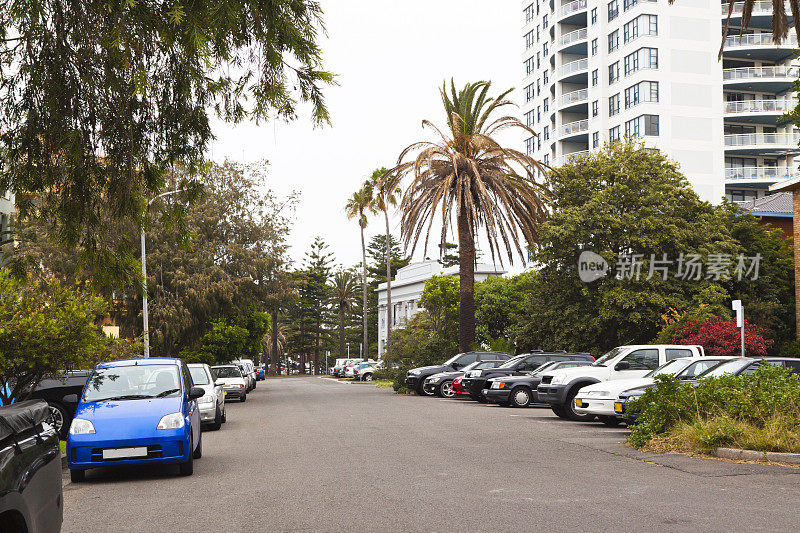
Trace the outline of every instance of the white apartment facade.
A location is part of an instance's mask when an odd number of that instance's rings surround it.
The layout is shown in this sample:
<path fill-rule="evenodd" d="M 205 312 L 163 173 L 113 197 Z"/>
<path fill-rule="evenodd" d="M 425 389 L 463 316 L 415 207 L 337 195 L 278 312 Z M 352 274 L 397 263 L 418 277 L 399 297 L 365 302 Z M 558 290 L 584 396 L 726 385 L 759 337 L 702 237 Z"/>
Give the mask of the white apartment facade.
<path fill-rule="evenodd" d="M 15 210 L 14 195 L 9 191 L 0 190 L 0 243 L 3 243 L 11 237 L 11 220 Z"/>
<path fill-rule="evenodd" d="M 712 0 L 681 0 L 670 6 L 666 0 L 523 0 L 524 41 L 522 99 L 523 121 L 539 135 L 525 140 L 525 152 L 554 167 L 626 136 L 641 138 L 647 148 L 658 150 L 677 162 L 701 198 L 718 203 L 723 196 L 740 201 L 763 197 L 771 184 L 796 175 L 795 157 L 799 154 L 797 129 L 778 118 L 797 104 L 790 87 L 799 74 L 793 58 L 798 45 L 792 28 L 784 44 L 775 46 L 771 37 L 771 2 L 757 1 L 747 34 L 740 36 L 742 2 L 734 5 L 729 36 L 724 43 L 722 60 L 718 59 L 722 32 L 729 5 Z"/>
<path fill-rule="evenodd" d="M 393 314 L 392 318 L 393 328 L 402 328 L 421 308 L 418 302 L 424 289 L 425 283 L 435 275 L 459 275 L 459 266 L 454 266 L 445 268 L 437 260 L 426 260 L 421 262 L 412 263 L 398 270 L 397 274 L 392 281 L 392 300 Z M 387 328 L 387 283 L 379 284 L 376 290 L 378 297 L 378 358 L 382 357 L 386 350 Z M 475 268 L 474 278 L 476 282 L 482 281 L 492 276 L 502 276 L 506 271 L 494 265 L 478 263 Z"/>

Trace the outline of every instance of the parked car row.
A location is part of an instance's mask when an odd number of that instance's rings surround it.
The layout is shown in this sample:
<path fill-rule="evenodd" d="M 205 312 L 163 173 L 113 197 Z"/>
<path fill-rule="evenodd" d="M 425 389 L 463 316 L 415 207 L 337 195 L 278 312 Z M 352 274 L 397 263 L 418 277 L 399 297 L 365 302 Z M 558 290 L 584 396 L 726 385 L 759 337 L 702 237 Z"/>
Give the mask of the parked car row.
<path fill-rule="evenodd" d="M 122 360 L 99 364 L 89 373 L 79 394 L 76 408 L 69 424 L 66 452 L 72 482 L 83 481 L 87 471 L 93 468 L 145 464 L 177 464 L 182 475 L 192 475 L 194 460 L 202 458 L 202 437 L 205 429 L 219 430 L 227 419 L 226 407 L 228 400 L 235 398 L 242 402 L 246 401 L 247 393 L 255 387 L 255 367 L 250 360 L 239 360 L 226 365 L 187 364 L 179 358 L 148 358 Z"/>
<path fill-rule="evenodd" d="M 369 359 L 365 361 L 361 358 L 341 359 L 336 359 L 334 366 L 329 370 L 331 375 L 338 378 L 351 378 L 356 381 L 372 381 L 374 378 L 374 374 L 377 369 L 381 368 L 382 362 Z"/>

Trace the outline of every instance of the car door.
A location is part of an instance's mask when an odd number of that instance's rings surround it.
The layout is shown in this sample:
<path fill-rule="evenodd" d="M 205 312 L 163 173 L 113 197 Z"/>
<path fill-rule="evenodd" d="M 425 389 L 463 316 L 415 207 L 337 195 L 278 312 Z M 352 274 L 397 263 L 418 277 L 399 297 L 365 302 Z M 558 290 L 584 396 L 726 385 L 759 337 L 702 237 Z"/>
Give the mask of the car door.
<path fill-rule="evenodd" d="M 623 379 L 641 377 L 659 366 L 659 348 L 645 348 L 643 349 L 636 349 L 631 351 L 615 364 L 610 373 L 610 379 Z M 627 363 L 626 368 L 619 363 Z"/>
<path fill-rule="evenodd" d="M 197 401 L 198 400 L 189 398 L 189 392 L 193 386 L 193 382 L 189 370 L 185 363 L 181 363 L 181 369 L 183 380 L 183 395 L 186 412 L 190 418 L 191 426 L 195 441 L 195 446 L 198 441 L 201 431 L 200 426 L 199 411 Z"/>
<path fill-rule="evenodd" d="M 534 370 L 539 367 L 547 361 L 547 356 L 535 355 L 537 356 L 532 356 L 525 359 L 523 361 L 516 369 L 517 372 L 529 372 Z"/>
<path fill-rule="evenodd" d="M 222 406 L 224 402 L 224 390 L 222 386 L 215 383 L 215 380 L 209 367 L 206 366 L 206 372 L 209 379 L 212 384 L 213 388 L 216 398 L 216 402 L 218 406 Z"/>

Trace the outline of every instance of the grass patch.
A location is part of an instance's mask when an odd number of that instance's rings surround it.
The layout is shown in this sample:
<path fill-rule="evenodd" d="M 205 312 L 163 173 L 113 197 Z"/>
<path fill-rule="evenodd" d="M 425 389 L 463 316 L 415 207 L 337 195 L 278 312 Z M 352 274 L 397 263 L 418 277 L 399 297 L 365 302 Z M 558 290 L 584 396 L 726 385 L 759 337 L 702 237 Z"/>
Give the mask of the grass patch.
<path fill-rule="evenodd" d="M 66 453 L 66 441 L 60 441 L 60 451 L 62 455 L 65 455 Z"/>
<path fill-rule="evenodd" d="M 389 388 L 393 387 L 393 381 L 388 379 L 378 379 L 380 380 L 375 380 L 374 383 L 376 387 L 387 387 Z"/>

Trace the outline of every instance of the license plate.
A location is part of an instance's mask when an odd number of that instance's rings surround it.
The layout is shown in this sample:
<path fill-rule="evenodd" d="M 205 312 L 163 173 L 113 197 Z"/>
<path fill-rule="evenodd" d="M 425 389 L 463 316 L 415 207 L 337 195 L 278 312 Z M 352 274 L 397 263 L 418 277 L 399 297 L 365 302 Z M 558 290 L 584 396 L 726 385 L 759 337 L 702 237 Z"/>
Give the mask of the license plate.
<path fill-rule="evenodd" d="M 583 407 L 584 402 L 582 400 L 578 399 L 576 399 L 575 402 L 576 406 L 581 407 Z"/>
<path fill-rule="evenodd" d="M 102 453 L 103 459 L 117 459 L 122 458 L 147 457 L 147 447 L 131 447 L 129 448 L 120 448 L 104 449 Z"/>
<path fill-rule="evenodd" d="M 622 413 L 623 411 L 623 404 L 621 403 L 615 403 L 614 406 L 614 411 L 617 413 Z"/>

